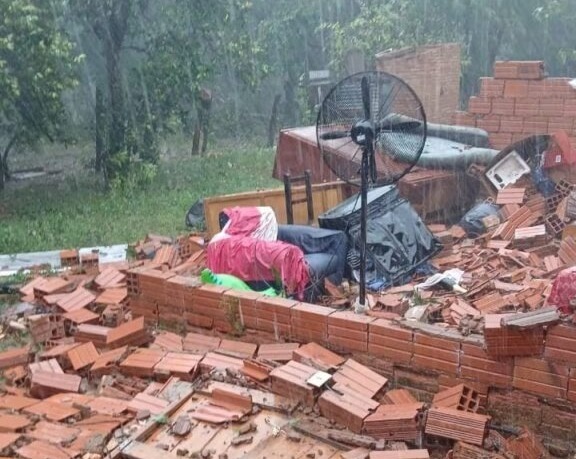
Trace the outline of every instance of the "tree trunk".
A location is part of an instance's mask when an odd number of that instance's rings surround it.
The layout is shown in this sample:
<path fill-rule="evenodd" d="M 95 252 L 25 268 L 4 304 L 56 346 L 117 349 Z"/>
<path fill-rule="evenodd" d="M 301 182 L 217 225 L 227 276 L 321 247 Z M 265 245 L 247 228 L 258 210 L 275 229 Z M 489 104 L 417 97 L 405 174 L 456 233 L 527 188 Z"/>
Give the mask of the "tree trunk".
<path fill-rule="evenodd" d="M 271 115 L 268 128 L 268 137 L 267 146 L 270 148 L 274 146 L 275 136 L 276 138 L 276 133 L 278 129 L 278 114 L 281 97 L 281 95 L 276 95 L 273 102 Z"/>
<path fill-rule="evenodd" d="M 199 154 L 200 152 L 205 153 L 207 149 L 208 137 L 210 118 L 210 114 L 212 102 L 212 92 L 206 89 L 201 89 L 197 102 L 197 119 L 194 130 L 191 154 L 194 156 Z"/>
<path fill-rule="evenodd" d="M 0 190 L 3 190 L 5 186 L 5 182 L 9 179 L 8 156 L 11 150 L 15 144 L 19 134 L 14 134 L 6 146 L 3 153 L 0 157 Z"/>
<path fill-rule="evenodd" d="M 113 156 L 125 149 L 125 133 L 124 98 L 120 62 L 120 47 L 113 43 L 108 43 L 106 55 L 110 113 L 109 138 L 109 156 Z"/>
<path fill-rule="evenodd" d="M 2 191 L 4 189 L 5 185 L 5 181 L 4 170 L 3 161 L 0 161 L 0 191 Z"/>
<path fill-rule="evenodd" d="M 95 100 L 95 151 L 96 155 L 95 164 L 95 168 L 97 172 L 102 172 L 104 167 L 106 152 L 105 150 L 106 122 L 104 99 L 102 91 L 100 87 L 96 87 Z"/>

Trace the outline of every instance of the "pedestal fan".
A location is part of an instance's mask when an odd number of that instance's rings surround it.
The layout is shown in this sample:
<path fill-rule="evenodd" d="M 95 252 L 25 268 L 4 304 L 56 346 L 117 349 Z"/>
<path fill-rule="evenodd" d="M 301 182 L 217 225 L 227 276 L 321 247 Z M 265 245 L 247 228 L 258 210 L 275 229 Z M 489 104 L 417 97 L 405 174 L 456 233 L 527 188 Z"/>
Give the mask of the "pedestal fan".
<path fill-rule="evenodd" d="M 318 146 L 328 167 L 341 179 L 350 184 L 360 187 L 361 213 L 360 239 L 359 300 L 360 309 L 364 308 L 366 297 L 367 227 L 367 196 L 369 187 L 393 185 L 413 167 L 421 156 L 426 140 L 426 116 L 421 102 L 413 90 L 402 80 L 392 75 L 376 70 L 352 75 L 340 81 L 328 94 L 321 104 L 316 126 Z"/>

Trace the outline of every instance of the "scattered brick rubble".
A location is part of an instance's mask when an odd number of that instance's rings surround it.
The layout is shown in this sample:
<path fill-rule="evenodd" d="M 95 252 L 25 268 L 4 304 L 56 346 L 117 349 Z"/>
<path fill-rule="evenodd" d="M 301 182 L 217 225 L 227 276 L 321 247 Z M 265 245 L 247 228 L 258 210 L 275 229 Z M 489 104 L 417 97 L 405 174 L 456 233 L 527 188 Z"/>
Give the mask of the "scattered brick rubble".
<path fill-rule="evenodd" d="M 151 234 L 134 246 L 135 261 L 102 265 L 97 252 L 61 251 L 61 263 L 67 270 L 58 275 L 37 275 L 20 288 L 21 300 L 31 306 L 5 315 L 7 330 L 29 330 L 30 344 L 0 352 L 0 369 L 3 379 L 0 396 L 0 456 L 30 459 L 192 457 L 196 458 L 267 457 L 271 451 L 283 451 L 286 457 L 483 459 L 565 457 L 576 452 L 576 334 L 572 306 L 559 310 L 548 302 L 557 274 L 576 264 L 576 186 L 565 179 L 558 180 L 554 195 L 544 198 L 527 176 L 496 192 L 485 179 L 483 166 L 471 165 L 466 174 L 479 185 L 481 198 L 500 207 L 499 214 L 484 218 L 485 235 L 469 240 L 463 227 L 429 223 L 429 228 L 444 247 L 430 263 L 440 271 L 457 268 L 463 271 L 463 295 L 441 287 L 414 292 L 422 277 L 368 297 L 369 313 L 360 317 L 349 310 L 355 289 L 327 284 L 322 306 L 199 283 L 198 276 L 206 261 L 202 235 L 192 234 L 176 239 Z M 530 116 L 562 116 L 543 100 L 527 108 L 526 94 L 545 87 L 553 91 L 556 103 L 566 95 L 559 79 L 545 79 L 541 63 L 497 63 L 494 79 L 482 79 L 480 95 L 471 100 L 469 114 L 459 113 L 460 121 L 489 130 L 493 143 L 509 143 L 535 131 Z M 414 196 L 422 195 L 428 171 L 409 183 Z M 564 100 L 562 115 L 572 115 L 571 100 Z M 510 125 L 512 116 L 522 116 L 521 127 Z M 564 129 L 558 118 L 548 122 Z"/>
<path fill-rule="evenodd" d="M 237 455 L 239 448 L 250 457 L 265 457 L 258 444 L 265 431 L 277 447 L 295 451 L 294 457 L 312 457 L 300 447 L 304 437 L 309 449 L 328 448 L 327 457 L 419 458 L 430 457 L 464 458 L 543 457 L 549 453 L 539 441 L 543 423 L 510 430 L 492 419 L 499 388 L 512 389 L 518 398 L 528 394 L 569 403 L 576 399 L 573 369 L 576 358 L 576 332 L 569 320 L 562 324 L 555 308 L 543 308 L 552 278 L 538 253 L 552 256 L 555 241 L 545 240 L 542 247 L 524 250 L 489 247 L 498 238 L 493 235 L 467 241 L 459 229 L 431 226 L 449 248 L 432 261 L 438 266 L 458 266 L 470 275 L 467 294 L 458 297 L 450 291 L 421 292 L 428 305 L 428 323 L 402 321 L 402 314 L 411 304 L 412 287 L 397 287 L 373 297 L 374 307 L 368 316 L 358 316 L 348 311 L 199 284 L 196 277 L 204 263 L 203 249 L 196 235 L 174 242 L 154 235 L 135 246 L 138 260 L 113 267 L 91 263 L 85 267 L 67 251 L 61 253 L 70 269 L 58 277 L 36 277 L 21 288 L 22 299 L 35 305 L 24 319 L 30 332 L 32 345 L 0 352 L 0 365 L 6 380 L 0 402 L 0 454 L 33 459 L 41 457 L 150 458 L 161 450 L 182 457 L 212 457 L 217 453 Z M 310 384 L 309 379 L 327 372 L 329 381 L 319 386 Z M 462 324 L 473 319 L 481 325 L 464 330 Z M 559 412 L 573 424 L 576 420 L 570 410 Z M 224 443 L 211 442 L 215 434 L 228 438 Z M 439 375 L 438 384 L 430 383 L 429 372 Z M 241 426 L 232 433 L 224 427 L 230 423 Z"/>

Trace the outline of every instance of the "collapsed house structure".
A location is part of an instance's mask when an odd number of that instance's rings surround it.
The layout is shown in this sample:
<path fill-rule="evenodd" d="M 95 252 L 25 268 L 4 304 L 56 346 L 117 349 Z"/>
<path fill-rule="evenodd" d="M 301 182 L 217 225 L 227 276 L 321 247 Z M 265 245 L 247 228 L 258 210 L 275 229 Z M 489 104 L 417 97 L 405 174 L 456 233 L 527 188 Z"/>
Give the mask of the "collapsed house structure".
<path fill-rule="evenodd" d="M 34 343 L 0 353 L 0 366 L 5 382 L 0 400 L 0 453 L 25 458 L 122 457 L 140 459 L 155 457 L 284 457 L 405 458 L 538 458 L 571 453 L 576 425 L 576 326 L 573 322 L 572 266 L 576 265 L 576 182 L 571 182 L 576 115 L 572 110 L 576 95 L 566 79 L 545 78 L 542 63 L 504 62 L 495 65 L 495 77 L 482 79 L 480 95 L 470 101 L 469 113 L 456 113 L 456 122 L 487 130 L 492 147 L 501 151 L 486 164 L 471 164 L 464 170 L 415 169 L 399 183 L 399 194 L 412 205 L 438 245 L 425 261 L 439 272 L 460 269 L 463 293 L 425 282 L 430 273 L 414 273 L 408 281 L 369 295 L 370 311 L 361 316 L 348 309 L 354 292 L 328 282 L 317 303 L 201 283 L 198 276 L 207 263 L 205 239 L 195 234 L 176 239 L 151 236 L 135 245 L 136 260 L 105 265 L 98 262 L 98 254 L 80 255 L 74 250 L 61 252 L 61 276 L 37 276 L 20 289 L 24 306 L 12 310 L 13 327 L 25 323 Z M 300 172 L 295 167 L 311 169 L 316 181 L 330 180 L 306 131 L 286 131 L 280 141 L 275 174 Z M 220 212 L 237 204 L 272 207 L 280 224 L 287 222 L 282 191 L 206 199 L 205 206 L 209 237 L 221 230 Z M 313 186 L 314 214 L 325 214 L 350 194 L 340 182 Z M 309 218 L 304 203 L 293 208 L 297 224 Z M 293 150 L 288 162 L 281 159 L 287 141 Z M 537 165 L 548 180 L 530 173 Z M 549 163 L 536 161 L 545 150 Z"/>

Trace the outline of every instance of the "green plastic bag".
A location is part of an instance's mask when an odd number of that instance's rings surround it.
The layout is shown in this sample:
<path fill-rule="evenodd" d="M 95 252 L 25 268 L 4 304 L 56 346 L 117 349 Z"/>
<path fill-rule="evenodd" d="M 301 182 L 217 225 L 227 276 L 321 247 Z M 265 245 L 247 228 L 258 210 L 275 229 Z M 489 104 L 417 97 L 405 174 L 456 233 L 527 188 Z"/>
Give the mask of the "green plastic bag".
<path fill-rule="evenodd" d="M 224 286 L 235 290 L 246 291 L 254 291 L 242 280 L 233 275 L 223 274 L 216 274 L 206 267 L 201 273 L 200 277 L 202 282 L 206 284 L 211 284 Z M 279 296 L 275 289 L 271 287 L 271 288 L 265 290 L 258 293 L 268 296 Z"/>

